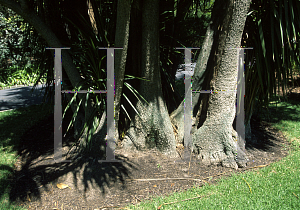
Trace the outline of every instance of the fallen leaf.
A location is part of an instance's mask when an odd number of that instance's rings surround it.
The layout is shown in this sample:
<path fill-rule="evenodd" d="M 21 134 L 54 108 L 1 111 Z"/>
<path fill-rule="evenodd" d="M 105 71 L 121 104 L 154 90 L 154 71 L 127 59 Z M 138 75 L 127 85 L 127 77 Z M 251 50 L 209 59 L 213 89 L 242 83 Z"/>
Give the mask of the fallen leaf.
<path fill-rule="evenodd" d="M 58 183 L 57 186 L 60 190 L 61 189 L 69 188 L 72 189 L 67 185 L 62 183 Z"/>

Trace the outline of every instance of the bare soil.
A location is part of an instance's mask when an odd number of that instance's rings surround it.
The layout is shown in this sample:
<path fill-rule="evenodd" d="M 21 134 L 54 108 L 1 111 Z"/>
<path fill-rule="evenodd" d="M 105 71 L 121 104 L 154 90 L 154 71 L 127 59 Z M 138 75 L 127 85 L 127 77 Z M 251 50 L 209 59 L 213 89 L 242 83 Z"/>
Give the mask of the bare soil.
<path fill-rule="evenodd" d="M 186 190 L 194 186 L 201 186 L 205 184 L 213 184 L 221 177 L 229 176 L 233 173 L 241 173 L 247 170 L 256 170 L 269 164 L 278 161 L 287 155 L 290 149 L 290 145 L 282 134 L 265 121 L 261 121 L 257 116 L 252 116 L 252 138 L 257 138 L 257 144 L 246 144 L 246 153 L 249 160 L 246 168 L 240 168 L 236 170 L 219 166 L 205 166 L 194 156 L 185 160 L 181 157 L 185 157 L 182 147 L 178 147 L 179 158 L 171 159 L 154 150 L 137 153 L 133 153 L 117 149 L 115 158 L 124 162 L 109 163 L 87 158 L 78 158 L 69 163 L 55 163 L 53 159 L 53 127 L 54 123 L 53 114 L 34 126 L 23 135 L 18 150 L 19 157 L 16 163 L 10 191 L 10 200 L 18 205 L 33 209 L 114 209 L 123 208 L 130 204 L 136 204 L 153 196 L 165 196 L 175 192 Z M 64 139 L 63 149 L 65 155 L 74 140 L 71 135 L 67 135 Z M 68 185 L 63 189 L 59 189 L 59 183 Z M 64 130 L 66 125 L 62 124 Z"/>

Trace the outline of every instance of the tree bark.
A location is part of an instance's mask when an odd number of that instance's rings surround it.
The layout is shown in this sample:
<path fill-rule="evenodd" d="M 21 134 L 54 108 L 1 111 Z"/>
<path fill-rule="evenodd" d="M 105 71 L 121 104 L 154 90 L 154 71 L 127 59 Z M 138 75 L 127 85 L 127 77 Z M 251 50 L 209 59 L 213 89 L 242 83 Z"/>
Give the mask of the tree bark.
<path fill-rule="evenodd" d="M 195 147 L 195 151 L 198 152 L 203 161 L 203 163 L 208 165 L 222 163 L 223 166 L 233 168 L 244 167 L 246 160 L 246 154 L 240 149 L 243 148 L 242 142 L 237 143 L 235 139 L 236 137 L 236 133 L 232 126 L 233 121 L 235 117 L 235 110 L 236 92 L 220 92 L 218 93 L 209 94 L 209 102 L 206 119 L 202 126 L 197 130 L 193 136 L 193 142 Z M 245 23 L 247 11 L 249 10 L 250 1 L 246 0 L 239 0 L 237 1 L 230 0 L 226 1 L 216 1 L 215 4 L 227 9 L 225 17 L 219 25 L 218 28 L 220 34 L 218 40 L 214 40 L 218 43 L 216 54 L 214 57 L 214 75 L 211 84 L 213 90 L 236 90 L 237 72 L 237 63 L 238 65 L 237 54 L 235 48 L 239 48 Z"/>
<path fill-rule="evenodd" d="M 171 122 L 162 93 L 161 84 L 159 58 L 159 0 L 136 1 L 142 7 L 142 44 L 134 47 L 142 53 L 134 56 L 141 57 L 141 62 L 135 62 L 139 74 L 146 80 L 139 82 L 139 93 L 149 102 L 137 101 L 136 105 L 139 115 L 135 115 L 123 143 L 125 148 L 147 149 L 155 146 L 164 153 L 173 156 L 177 156 L 175 138 Z M 216 0 L 213 13 L 212 23 L 207 30 L 206 37 L 195 72 L 193 89 L 236 90 L 237 60 L 236 50 L 230 49 L 239 47 L 250 1 L 246 0 Z M 240 147 L 244 147 L 235 142 L 236 133 L 232 127 L 233 120 L 235 115 L 235 93 L 227 93 L 199 94 L 194 93 L 193 98 L 193 108 L 194 128 L 201 126 L 193 135 L 193 147 L 206 164 L 216 164 L 221 163 L 225 166 L 235 168 L 244 166 L 246 157 Z M 38 31 L 51 47 L 62 47 L 61 43 L 52 31 L 39 18 L 34 12 L 29 10 L 25 0 L 19 0 L 20 4 L 14 1 L 0 0 L 0 3 L 12 9 L 22 16 Z M 71 57 L 66 50 L 62 50 L 63 66 L 72 84 L 76 89 L 81 78 L 72 61 Z M 171 114 L 172 122 L 182 131 L 179 140 L 183 138 L 183 102 L 176 111 Z M 99 119 L 95 119 L 91 124 L 101 123 L 93 135 L 95 139 L 102 138 L 106 131 L 105 120 L 105 112 Z M 126 55 L 117 56 L 116 62 L 119 66 L 116 75 L 121 80 L 124 76 L 123 67 Z M 91 115 L 93 106 L 92 102 L 88 101 L 85 111 L 85 120 Z M 117 97 L 121 97 L 123 81 L 116 85 Z M 116 44 L 126 43 L 126 37 L 117 40 L 116 36 Z M 93 147 L 94 154 L 98 154 L 101 144 Z M 127 24 L 123 28 L 119 28 L 120 33 L 128 31 Z M 80 99 L 84 97 L 79 94 Z M 128 15 L 128 11 L 123 13 Z"/>
<path fill-rule="evenodd" d="M 117 10 L 118 14 L 117 15 L 116 34 L 115 39 L 115 47 L 122 47 L 124 50 L 115 50 L 115 64 L 116 62 L 115 69 L 115 141 L 119 140 L 118 124 L 119 120 L 120 108 L 122 91 L 123 87 L 124 80 L 125 68 L 127 56 L 128 45 L 129 35 L 129 31 L 130 15 L 131 7 L 130 0 L 119 0 Z"/>
<path fill-rule="evenodd" d="M 159 60 L 159 0 L 144 0 L 142 7 L 142 54 L 141 71 L 142 77 L 148 81 L 141 80 L 140 85 L 140 94 L 146 99 L 149 104 L 139 101 L 137 102 L 136 107 L 140 115 L 135 115 L 134 119 L 131 123 L 130 129 L 128 131 L 123 142 L 124 148 L 136 148 L 141 150 L 150 148 L 155 146 L 164 153 L 172 157 L 177 156 L 175 142 L 175 138 L 166 105 L 162 95 Z"/>
<path fill-rule="evenodd" d="M 208 89 L 207 81 L 209 81 L 209 77 L 207 75 L 208 70 L 206 72 L 208 62 L 210 57 L 212 46 L 213 44 L 214 32 L 210 26 L 208 26 L 205 38 L 201 48 L 200 54 L 198 58 L 196 67 L 194 71 L 193 80 L 193 90 L 197 90 Z M 183 100 L 175 111 L 171 113 L 170 117 L 172 123 L 178 131 L 177 135 L 176 144 L 183 144 L 184 138 L 184 102 Z M 208 102 L 208 98 L 206 94 L 201 98 L 199 93 L 192 93 L 192 104 L 193 122 L 192 127 L 193 125 L 193 130 L 197 128 L 199 121 L 199 115 L 202 111 L 206 110 L 204 105 Z M 196 119 L 197 115 L 198 118 Z"/>

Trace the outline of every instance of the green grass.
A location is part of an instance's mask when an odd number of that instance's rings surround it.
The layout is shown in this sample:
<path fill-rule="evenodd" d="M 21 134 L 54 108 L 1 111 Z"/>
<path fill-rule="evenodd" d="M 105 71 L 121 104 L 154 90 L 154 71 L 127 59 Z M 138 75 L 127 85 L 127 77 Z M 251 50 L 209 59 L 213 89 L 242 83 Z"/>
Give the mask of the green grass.
<path fill-rule="evenodd" d="M 292 149 L 287 157 L 283 158 L 279 162 L 273 163 L 266 167 L 259 170 L 245 172 L 238 174 L 234 174 L 229 178 L 222 178 L 214 185 L 205 185 L 201 187 L 195 187 L 187 191 L 179 193 L 175 193 L 167 197 L 155 197 L 148 201 L 143 202 L 135 206 L 128 206 L 128 209 L 158 209 L 159 206 L 162 209 L 300 209 L 300 148 L 300 106 L 295 103 L 280 102 L 279 104 L 272 103 L 270 107 L 270 121 L 274 127 L 282 131 L 292 144 Z M 207 197 L 198 197 L 203 195 Z M 164 204 L 165 203 L 173 203 L 171 204 Z"/>
<path fill-rule="evenodd" d="M 12 174 L 13 166 L 16 161 L 17 155 L 17 146 L 19 142 L 21 136 L 32 126 L 37 122 L 45 117 L 53 107 L 51 107 L 48 105 L 35 105 L 26 108 L 22 108 L 10 111 L 0 112 L 0 126 L 1 130 L 0 137 L 0 209 L 23 209 L 19 207 L 10 204 L 9 200 L 9 196 L 10 180 Z"/>
<path fill-rule="evenodd" d="M 277 104 L 277 110 L 275 102 L 271 104 L 270 113 L 271 123 L 285 134 L 288 139 L 292 144 L 293 149 L 288 156 L 284 158 L 280 161 L 262 169 L 239 174 L 234 174 L 229 178 L 221 178 L 216 185 L 205 185 L 199 188 L 195 187 L 187 191 L 174 194 L 168 197 L 158 197 L 154 198 L 150 201 L 146 201 L 135 206 L 129 206 L 128 209 L 156 209 L 161 205 L 161 209 L 300 209 L 300 148 L 299 150 L 300 142 L 300 106 L 295 105 L 285 102 L 281 102 Z M 30 107 L 4 112 L 0 112 L 0 126 L 1 130 L 0 137 L 0 184 L 1 188 L 0 195 L 0 209 L 25 209 L 9 203 L 8 195 L 9 191 L 9 180 L 12 173 L 12 169 L 17 157 L 16 154 L 18 142 L 23 133 L 36 122 L 44 117 L 52 107 L 48 106 L 30 106 Z M 203 195 L 207 195 L 207 197 L 193 199 L 186 201 L 183 200 L 192 198 Z M 173 204 L 162 205 L 163 203 L 178 202 Z"/>

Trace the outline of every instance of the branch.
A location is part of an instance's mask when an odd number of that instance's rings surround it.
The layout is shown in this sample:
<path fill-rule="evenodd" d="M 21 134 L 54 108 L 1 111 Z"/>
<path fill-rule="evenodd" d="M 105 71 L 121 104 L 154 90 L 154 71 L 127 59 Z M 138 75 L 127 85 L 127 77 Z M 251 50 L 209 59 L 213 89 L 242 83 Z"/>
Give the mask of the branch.
<path fill-rule="evenodd" d="M 41 36 L 45 39 L 49 46 L 54 47 L 62 47 L 62 45 L 56 36 L 52 31 L 34 12 L 34 11 L 29 9 L 27 4 L 25 0 L 20 0 L 20 4 L 13 0 L 0 0 L 0 4 L 9 8 L 16 12 L 17 14 L 21 16 L 30 24 L 34 27 Z"/>
<path fill-rule="evenodd" d="M 128 179 L 131 181 L 158 181 L 173 180 L 188 180 L 199 181 L 203 181 L 203 180 L 191 178 L 156 178 L 152 179 Z"/>
<path fill-rule="evenodd" d="M 24 11 L 28 11 L 28 6 L 25 0 L 19 0 L 20 2 L 21 7 Z"/>
<path fill-rule="evenodd" d="M 22 13 L 22 10 L 20 4 L 19 5 L 16 1 L 12 0 L 0 0 L 0 4 L 11 9 L 22 16 L 20 13 Z"/>
<path fill-rule="evenodd" d="M 34 11 L 30 9 L 29 8 L 26 0 L 20 0 L 20 4 L 13 0 L 0 0 L 0 4 L 9 8 L 13 10 L 19 15 L 23 17 L 29 24 L 33 26 L 38 33 L 44 38 L 47 43 L 49 47 L 54 47 L 52 48 L 59 47 L 63 47 L 63 46 L 60 41 L 54 33 L 41 19 L 38 15 L 36 15 Z M 80 83 L 81 79 L 81 78 L 78 71 L 75 67 L 72 60 L 71 56 L 64 50 L 62 51 L 63 65 L 63 66 L 73 86 L 74 87 L 75 87 Z"/>

